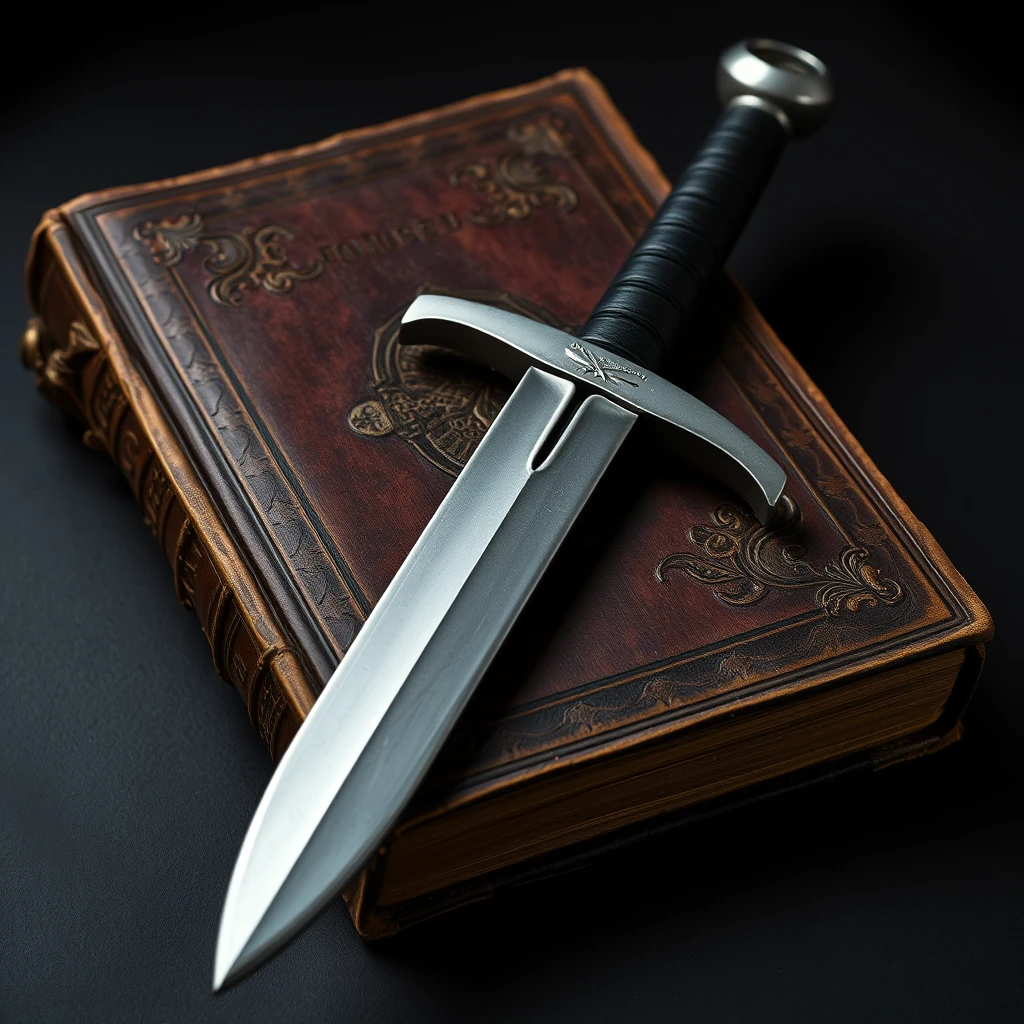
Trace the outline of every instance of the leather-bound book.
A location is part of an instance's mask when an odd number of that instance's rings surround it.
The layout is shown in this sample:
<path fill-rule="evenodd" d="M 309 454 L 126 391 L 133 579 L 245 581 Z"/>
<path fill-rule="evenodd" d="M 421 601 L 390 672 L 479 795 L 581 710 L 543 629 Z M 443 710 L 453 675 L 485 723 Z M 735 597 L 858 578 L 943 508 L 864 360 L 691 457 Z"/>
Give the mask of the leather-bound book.
<path fill-rule="evenodd" d="M 592 76 L 579 70 L 300 148 L 153 184 L 86 195 L 46 214 L 34 238 L 26 272 L 36 318 L 23 336 L 22 354 L 44 394 L 85 425 L 85 444 L 117 460 L 170 564 L 179 600 L 200 619 L 220 675 L 237 689 L 251 722 L 278 757 L 509 393 L 508 381 L 441 349 L 402 347 L 395 341 L 403 309 L 424 290 L 472 298 L 571 330 L 584 322 L 667 190 L 667 182 Z M 358 930 L 373 938 L 715 807 L 836 773 L 882 767 L 954 741 L 992 629 L 986 610 L 734 282 L 723 277 L 669 376 L 739 425 L 783 465 L 789 477 L 780 523 L 767 531 L 733 494 L 628 441 L 567 540 L 413 803 L 346 898 Z"/>

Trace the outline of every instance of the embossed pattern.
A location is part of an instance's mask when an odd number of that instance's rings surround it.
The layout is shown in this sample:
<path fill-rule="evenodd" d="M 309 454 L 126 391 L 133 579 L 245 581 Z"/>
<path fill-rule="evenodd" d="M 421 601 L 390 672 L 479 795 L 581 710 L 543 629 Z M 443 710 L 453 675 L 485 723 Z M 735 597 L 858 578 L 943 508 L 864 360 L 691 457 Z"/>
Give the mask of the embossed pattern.
<path fill-rule="evenodd" d="M 160 316 L 159 324 L 204 412 L 208 416 L 291 565 L 313 609 L 340 651 L 346 650 L 355 634 L 359 617 L 343 583 L 313 531 L 287 481 L 280 475 L 266 446 L 222 372 L 193 319 L 180 306 L 178 285 L 174 277 L 175 253 L 189 247 L 179 239 L 182 233 L 179 229 L 169 244 L 171 256 L 163 258 L 164 247 L 159 245 L 157 256 L 142 252 L 126 239 L 121 252 L 143 297 Z M 140 232 L 134 231 L 134 241 L 138 243 Z"/>
<path fill-rule="evenodd" d="M 848 547 L 817 571 L 804 558 L 804 547 L 793 539 L 798 537 L 801 518 L 798 505 L 786 494 L 780 501 L 780 521 L 770 529 L 764 527 L 746 510 L 734 504 L 722 504 L 713 512 L 714 526 L 694 525 L 688 535 L 704 554 L 681 552 L 665 556 L 655 568 L 655 579 L 664 583 L 668 571 L 679 570 L 698 582 L 711 586 L 718 600 L 738 607 L 762 600 L 770 590 L 816 588 L 815 602 L 833 618 L 844 612 L 858 612 L 867 607 L 897 604 L 903 597 L 902 587 L 869 563 L 869 552 L 863 547 Z"/>
<path fill-rule="evenodd" d="M 528 218 L 537 207 L 552 203 L 565 213 L 573 212 L 579 202 L 579 195 L 569 184 L 556 180 L 542 157 L 568 159 L 571 155 L 571 138 L 564 119 L 556 114 L 543 114 L 536 119 L 512 125 L 508 131 L 508 140 L 517 144 L 517 148 L 495 159 L 490 158 L 461 165 L 451 175 L 452 184 L 466 185 L 484 194 L 489 205 L 469 212 L 469 219 L 480 226 L 497 226 L 508 219 L 519 220 Z"/>
<path fill-rule="evenodd" d="M 149 245 L 155 261 L 165 267 L 177 266 L 187 253 L 201 245 L 210 250 L 203 267 L 212 276 L 207 289 L 212 299 L 222 305 L 238 305 L 242 300 L 244 293 L 261 287 L 272 294 L 282 295 L 288 293 L 296 282 L 309 281 L 319 276 L 324 270 L 324 262 L 316 259 L 300 267 L 292 266 L 281 242 L 295 237 L 288 228 L 277 225 L 247 228 L 240 232 L 204 232 L 202 219 L 196 212 L 155 222 L 147 221 L 134 228 L 134 238 Z"/>
<path fill-rule="evenodd" d="M 405 306 L 375 332 L 372 360 L 374 372 L 373 388 L 379 399 L 360 403 L 352 409 L 347 420 L 351 429 L 369 438 L 384 437 L 394 432 L 436 467 L 453 476 L 461 470 L 510 394 L 511 386 L 506 379 L 486 373 L 480 366 L 454 354 L 424 346 L 400 346 L 397 337 Z M 439 291 L 428 287 L 420 291 L 448 295 L 493 305 L 569 332 L 574 330 L 535 304 L 508 293 Z"/>

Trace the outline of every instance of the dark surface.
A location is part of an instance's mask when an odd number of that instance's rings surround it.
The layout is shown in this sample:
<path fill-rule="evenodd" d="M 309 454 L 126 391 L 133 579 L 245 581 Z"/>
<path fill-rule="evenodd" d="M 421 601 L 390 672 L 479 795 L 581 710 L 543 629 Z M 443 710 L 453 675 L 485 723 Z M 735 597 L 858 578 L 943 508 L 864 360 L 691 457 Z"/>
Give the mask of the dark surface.
<path fill-rule="evenodd" d="M 628 24 L 587 28 L 543 8 L 466 13 L 462 28 L 397 25 L 394 13 L 364 23 L 289 12 L 290 29 L 248 12 L 175 7 L 174 26 L 142 20 L 118 28 L 60 21 L 61 37 L 40 51 L 40 71 L 3 65 L 0 298 L 7 353 L 1 372 L 0 674 L 5 728 L 0 750 L 0 1021 L 819 1020 L 1007 1020 L 1021 1014 L 1024 934 L 1021 732 L 1020 527 L 1011 474 L 1019 464 L 1021 341 L 1019 299 L 1022 127 L 1012 87 L 1008 29 L 972 7 L 970 24 L 924 24 L 855 6 L 821 12 L 730 8 L 659 29 L 637 8 Z M 16 340 L 26 313 L 19 277 L 29 235 L 42 209 L 87 190 L 186 172 L 534 78 L 575 62 L 591 66 L 670 177 L 677 175 L 714 118 L 712 60 L 736 36 L 766 31 L 815 51 L 833 66 L 840 101 L 832 121 L 815 139 L 786 155 L 730 266 L 884 472 L 993 611 L 998 633 L 961 744 L 934 758 L 731 816 L 592 869 L 454 915 L 379 947 L 364 947 L 337 906 L 258 975 L 217 999 L 208 994 L 217 918 L 235 853 L 272 766 L 231 690 L 217 680 L 195 619 L 176 604 L 166 566 L 114 465 L 86 449 L 16 365 Z M 57 27 L 36 14 L 19 45 L 28 50 Z"/>

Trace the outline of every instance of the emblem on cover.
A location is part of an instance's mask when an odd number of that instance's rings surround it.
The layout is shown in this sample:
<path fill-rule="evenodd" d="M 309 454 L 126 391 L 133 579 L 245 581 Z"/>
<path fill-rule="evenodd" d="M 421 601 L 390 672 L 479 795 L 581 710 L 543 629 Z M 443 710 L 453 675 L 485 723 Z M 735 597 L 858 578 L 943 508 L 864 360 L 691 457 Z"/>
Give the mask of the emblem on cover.
<path fill-rule="evenodd" d="M 374 335 L 372 361 L 374 398 L 359 403 L 351 409 L 347 421 L 352 430 L 370 439 L 395 434 L 416 449 L 428 461 L 450 475 L 457 476 L 509 396 L 510 388 L 506 379 L 457 354 L 431 346 L 397 345 L 397 337 L 404 308 L 392 316 Z M 484 303 L 529 317 L 562 330 L 574 330 L 540 307 L 510 293 L 460 292 L 458 297 Z"/>

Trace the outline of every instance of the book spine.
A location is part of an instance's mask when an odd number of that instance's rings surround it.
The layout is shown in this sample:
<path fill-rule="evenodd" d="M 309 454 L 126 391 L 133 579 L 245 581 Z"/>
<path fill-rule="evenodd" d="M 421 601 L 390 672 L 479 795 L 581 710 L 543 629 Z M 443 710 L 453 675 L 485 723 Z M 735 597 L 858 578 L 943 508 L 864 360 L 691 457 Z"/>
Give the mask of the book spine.
<path fill-rule="evenodd" d="M 48 212 L 34 235 L 27 266 L 28 298 L 36 314 L 21 337 L 21 357 L 44 396 L 85 426 L 83 441 L 92 449 L 106 452 L 123 471 L 141 508 L 143 519 L 171 563 L 176 594 L 183 605 L 196 613 L 210 645 L 216 672 L 240 692 L 252 723 L 276 759 L 281 755 L 316 697 L 309 674 L 261 595 L 180 447 L 172 429 L 133 364 L 99 296 L 89 282 L 59 212 Z"/>

